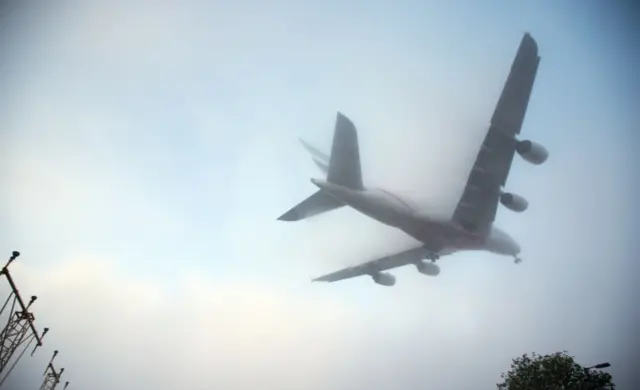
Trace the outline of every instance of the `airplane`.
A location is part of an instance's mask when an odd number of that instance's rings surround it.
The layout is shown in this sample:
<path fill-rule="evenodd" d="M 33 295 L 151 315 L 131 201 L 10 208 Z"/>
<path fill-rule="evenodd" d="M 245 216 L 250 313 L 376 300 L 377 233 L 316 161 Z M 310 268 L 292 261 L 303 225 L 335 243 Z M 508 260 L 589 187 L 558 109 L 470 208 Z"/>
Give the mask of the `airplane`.
<path fill-rule="evenodd" d="M 537 43 L 528 32 L 523 37 L 491 119 L 490 125 L 470 172 L 462 195 L 450 219 L 437 219 L 429 217 L 407 199 L 382 188 L 368 188 L 364 186 L 361 171 L 357 130 L 352 121 L 341 113 L 337 113 L 331 153 L 328 157 L 303 141 L 303 145 L 313 157 L 315 163 L 326 175 L 326 179 L 311 179 L 318 191 L 279 217 L 280 221 L 298 221 L 345 206 L 350 207 L 369 217 L 389 226 L 398 228 L 420 242 L 419 246 L 394 254 L 376 259 L 313 279 L 317 281 L 332 282 L 367 275 L 376 283 L 385 286 L 395 286 L 395 276 L 383 271 L 411 264 L 415 265 L 420 273 L 431 276 L 438 276 L 441 270 L 435 262 L 442 256 L 462 251 L 481 250 L 513 258 L 516 264 L 520 263 L 520 246 L 510 235 L 493 225 L 499 203 L 514 212 L 523 212 L 529 207 L 525 197 L 504 190 L 514 155 L 518 153 L 528 163 L 539 165 L 547 160 L 549 153 L 545 147 L 532 141 L 519 138 L 540 60 Z"/>

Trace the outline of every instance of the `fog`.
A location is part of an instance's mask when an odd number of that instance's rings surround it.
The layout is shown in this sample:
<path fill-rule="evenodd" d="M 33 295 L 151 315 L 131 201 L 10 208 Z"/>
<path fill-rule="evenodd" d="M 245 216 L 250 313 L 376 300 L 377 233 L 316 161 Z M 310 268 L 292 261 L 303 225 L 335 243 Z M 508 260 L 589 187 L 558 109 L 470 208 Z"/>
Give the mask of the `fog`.
<path fill-rule="evenodd" d="M 34 308 L 37 328 L 51 327 L 42 349 L 21 361 L 5 386 L 16 390 L 36 388 L 53 350 L 60 350 L 56 362 L 73 388 L 118 389 L 377 389 L 414 388 L 465 389 L 492 388 L 516 355 L 567 350 L 585 365 L 608 361 L 619 388 L 631 388 L 637 353 L 632 348 L 640 314 L 632 297 L 637 295 L 634 202 L 637 134 L 630 132 L 639 121 L 630 102 L 640 97 L 631 64 L 640 57 L 632 47 L 631 17 L 618 9 L 533 3 L 465 2 L 310 4 L 241 2 L 187 2 L 151 5 L 76 3 L 60 7 L 19 8 L 5 27 L 1 105 L 3 119 L 0 173 L 6 189 L 0 192 L 0 253 L 23 252 L 11 269 L 23 295 L 38 295 Z M 299 136 L 327 152 L 337 110 L 348 115 L 358 127 L 364 182 L 410 197 L 435 216 L 452 214 L 524 30 L 536 37 L 542 59 L 522 134 L 548 147 L 552 157 L 538 168 L 516 158 L 506 188 L 528 198 L 531 208 L 520 215 L 500 207 L 496 225 L 512 234 L 522 246 L 522 265 L 488 253 L 461 253 L 440 260 L 441 275 L 427 278 L 410 267 L 393 271 L 399 282 L 389 290 L 364 277 L 333 284 L 311 284 L 310 278 L 414 245 L 413 239 L 345 208 L 298 223 L 276 222 L 277 217 L 317 189 L 308 180 L 320 174 L 298 140 Z"/>

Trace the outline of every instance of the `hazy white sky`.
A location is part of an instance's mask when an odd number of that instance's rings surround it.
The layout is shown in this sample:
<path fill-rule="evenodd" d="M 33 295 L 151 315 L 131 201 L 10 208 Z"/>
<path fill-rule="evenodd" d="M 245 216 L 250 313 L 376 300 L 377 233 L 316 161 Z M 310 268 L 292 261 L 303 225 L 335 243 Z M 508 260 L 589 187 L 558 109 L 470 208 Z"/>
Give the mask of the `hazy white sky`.
<path fill-rule="evenodd" d="M 566 349 L 587 365 L 609 360 L 620 384 L 631 375 L 632 332 L 640 325 L 634 280 L 637 274 L 633 194 L 638 185 L 634 171 L 638 118 L 630 101 L 639 101 L 629 20 L 616 8 L 594 8 L 585 3 L 521 2 L 305 2 L 279 1 L 190 2 L 121 4 L 95 2 L 21 11 L 13 16 L 2 39 L 1 149 L 0 254 L 18 250 L 24 254 L 12 268 L 23 294 L 40 296 L 34 308 L 38 327 L 51 327 L 43 349 L 20 365 L 8 386 L 16 390 L 36 388 L 53 349 L 61 350 L 56 362 L 72 385 L 68 389 L 328 389 L 491 389 L 516 355 L 532 351 L 546 353 Z M 410 267 L 395 271 L 399 281 L 393 289 L 379 287 L 366 278 L 328 285 L 311 285 L 308 278 L 406 247 L 412 240 L 346 209 L 296 224 L 275 221 L 280 214 L 315 190 L 309 179 L 319 173 L 296 139 L 300 136 L 327 150 L 337 109 L 351 117 L 359 128 L 365 182 L 414 197 L 433 213 L 452 212 L 524 30 L 537 38 L 542 59 L 523 134 L 549 147 L 549 163 L 535 168 L 516 158 L 507 188 L 528 198 L 531 209 L 520 215 L 501 209 L 496 223 L 520 241 L 524 263 L 517 267 L 508 259 L 480 253 L 459 254 L 442 260 L 440 277 L 428 279 Z"/>

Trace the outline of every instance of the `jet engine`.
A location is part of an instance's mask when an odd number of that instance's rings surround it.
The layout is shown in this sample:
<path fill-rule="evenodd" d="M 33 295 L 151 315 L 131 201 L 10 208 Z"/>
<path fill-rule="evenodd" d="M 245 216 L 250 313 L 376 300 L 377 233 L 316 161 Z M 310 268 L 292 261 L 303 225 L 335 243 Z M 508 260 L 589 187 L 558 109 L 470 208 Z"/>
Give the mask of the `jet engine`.
<path fill-rule="evenodd" d="M 532 141 L 527 140 L 523 140 L 518 142 L 516 146 L 516 150 L 521 157 L 528 162 L 535 165 L 539 165 L 545 162 L 549 155 L 547 149 L 543 146 Z"/>
<path fill-rule="evenodd" d="M 394 286 L 396 282 L 396 278 L 392 275 L 388 273 L 375 273 L 371 275 L 375 283 L 385 286 Z"/>
<path fill-rule="evenodd" d="M 518 195 L 510 193 L 503 193 L 500 197 L 500 201 L 502 205 L 513 211 L 517 212 L 521 212 L 525 211 L 528 207 L 528 201 L 524 198 Z"/>
<path fill-rule="evenodd" d="M 417 270 L 421 273 L 425 275 L 432 276 L 437 276 L 440 272 L 440 267 L 436 264 L 432 262 L 422 262 L 422 261 L 416 264 Z"/>

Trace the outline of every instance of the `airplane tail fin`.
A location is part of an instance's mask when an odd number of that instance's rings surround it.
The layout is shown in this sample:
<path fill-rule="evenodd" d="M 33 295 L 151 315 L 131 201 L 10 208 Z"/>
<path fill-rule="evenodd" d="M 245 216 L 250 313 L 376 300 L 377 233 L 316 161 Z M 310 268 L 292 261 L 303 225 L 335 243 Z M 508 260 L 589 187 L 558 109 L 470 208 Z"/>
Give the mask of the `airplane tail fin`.
<path fill-rule="evenodd" d="M 336 184 L 352 189 L 363 190 L 357 133 L 355 125 L 345 116 L 338 112 L 335 128 L 331 153 L 329 157 L 319 151 L 304 141 L 300 139 L 301 143 L 312 156 L 314 161 L 323 172 L 327 173 L 327 181 Z M 324 191 L 320 190 L 298 204 L 277 219 L 283 221 L 297 221 L 342 207 L 345 205 Z"/>
<path fill-rule="evenodd" d="M 353 122 L 338 111 L 336 121 L 327 177 L 328 182 L 352 189 L 357 190 L 362 190 L 363 188 L 357 131 Z"/>

